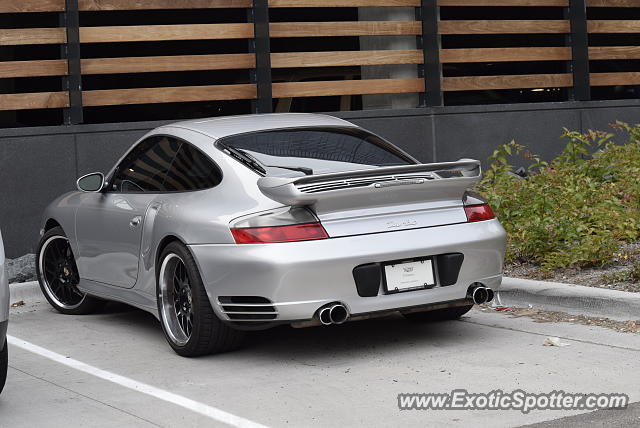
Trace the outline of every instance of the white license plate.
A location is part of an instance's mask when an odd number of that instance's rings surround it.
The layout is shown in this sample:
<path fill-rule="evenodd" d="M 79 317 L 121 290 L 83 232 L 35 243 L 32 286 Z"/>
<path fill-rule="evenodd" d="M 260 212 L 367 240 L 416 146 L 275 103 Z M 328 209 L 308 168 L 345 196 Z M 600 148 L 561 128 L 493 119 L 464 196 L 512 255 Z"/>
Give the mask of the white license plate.
<path fill-rule="evenodd" d="M 386 287 L 388 292 L 398 292 L 412 289 L 425 288 L 435 284 L 432 266 L 432 261 L 429 259 L 409 262 L 401 262 L 397 264 L 388 264 L 384 266 L 386 281 Z"/>

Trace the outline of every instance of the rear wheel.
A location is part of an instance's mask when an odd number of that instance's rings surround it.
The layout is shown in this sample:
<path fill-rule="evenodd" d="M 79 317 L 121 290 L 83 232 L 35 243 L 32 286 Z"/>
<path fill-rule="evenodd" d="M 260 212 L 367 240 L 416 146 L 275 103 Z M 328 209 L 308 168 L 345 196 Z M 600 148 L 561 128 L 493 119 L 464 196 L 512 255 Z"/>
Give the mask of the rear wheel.
<path fill-rule="evenodd" d="M 8 347 L 6 339 L 5 339 L 3 348 L 0 352 L 0 394 L 4 387 L 6 381 L 8 366 Z"/>
<path fill-rule="evenodd" d="M 434 322 L 458 319 L 472 309 L 473 305 L 468 305 L 466 306 L 455 307 L 421 312 L 403 313 L 403 316 L 407 319 L 414 322 Z"/>
<path fill-rule="evenodd" d="M 162 327 L 168 342 L 175 352 L 182 356 L 191 357 L 220 352 L 229 351 L 239 347 L 244 336 L 243 332 L 233 329 L 218 318 L 211 307 L 206 291 L 195 262 L 189 250 L 182 244 L 178 242 L 171 242 L 163 251 L 160 257 L 160 265 L 157 284 L 158 294 L 157 301 Z"/>
<path fill-rule="evenodd" d="M 36 267 L 39 284 L 42 291 L 49 303 L 60 313 L 72 315 L 91 313 L 101 305 L 102 301 L 87 295 L 78 289 L 79 275 L 75 260 L 69 241 L 61 227 L 55 227 L 46 232 L 41 239 L 38 250 Z"/>

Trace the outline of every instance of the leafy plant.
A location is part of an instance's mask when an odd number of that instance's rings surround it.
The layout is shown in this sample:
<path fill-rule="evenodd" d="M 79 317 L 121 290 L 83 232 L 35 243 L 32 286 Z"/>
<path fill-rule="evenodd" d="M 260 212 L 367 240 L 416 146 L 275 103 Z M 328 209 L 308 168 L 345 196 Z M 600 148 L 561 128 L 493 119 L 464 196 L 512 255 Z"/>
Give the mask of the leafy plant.
<path fill-rule="evenodd" d="M 608 284 L 612 284 L 622 282 L 640 282 L 640 260 L 631 265 L 630 269 L 626 269 L 615 272 L 604 274 L 600 277 L 604 282 Z"/>
<path fill-rule="evenodd" d="M 640 281 L 640 261 L 639 261 L 635 263 L 634 263 L 629 271 L 629 276 L 631 281 L 635 281 L 636 282 Z"/>
<path fill-rule="evenodd" d="M 621 144 L 614 143 L 614 134 L 600 131 L 589 131 L 583 134 L 565 129 L 561 137 L 566 143 L 561 154 L 548 163 L 515 141 L 499 146 L 489 158 L 490 165 L 477 189 L 491 204 L 508 233 L 507 260 L 533 262 L 547 271 L 558 268 L 600 266 L 610 262 L 616 249 L 624 242 L 631 242 L 640 238 L 640 125 L 632 126 L 618 121 L 613 128 L 627 131 L 628 139 Z M 526 174 L 517 174 L 509 159 L 517 156 L 524 157 L 529 163 Z"/>

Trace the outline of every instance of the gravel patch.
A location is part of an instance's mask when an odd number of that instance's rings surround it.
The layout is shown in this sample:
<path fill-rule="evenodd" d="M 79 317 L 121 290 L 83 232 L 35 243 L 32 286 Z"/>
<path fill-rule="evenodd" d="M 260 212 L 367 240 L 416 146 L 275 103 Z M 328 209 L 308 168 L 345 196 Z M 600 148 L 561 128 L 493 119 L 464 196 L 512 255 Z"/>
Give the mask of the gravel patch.
<path fill-rule="evenodd" d="M 35 254 L 27 254 L 15 259 L 7 259 L 5 264 L 7 269 L 9 283 L 26 282 L 36 280 L 35 263 Z"/>
<path fill-rule="evenodd" d="M 513 263 L 505 266 L 504 275 L 517 278 L 542 280 L 587 286 L 631 292 L 640 292 L 640 278 L 633 279 L 630 274 L 635 264 L 640 264 L 640 240 L 620 247 L 611 263 L 602 267 L 562 269 L 550 272 L 542 271 L 539 267 L 529 263 Z"/>
<path fill-rule="evenodd" d="M 492 308 L 484 304 L 480 311 L 498 311 L 513 317 L 527 317 L 532 319 L 536 322 L 542 323 L 553 322 L 551 323 L 565 322 L 590 326 L 598 326 L 603 327 L 623 333 L 627 333 L 640 334 L 640 320 L 617 321 L 608 318 L 598 317 L 592 317 L 581 315 L 576 315 L 560 312 L 529 308 L 508 308 L 506 307 Z"/>

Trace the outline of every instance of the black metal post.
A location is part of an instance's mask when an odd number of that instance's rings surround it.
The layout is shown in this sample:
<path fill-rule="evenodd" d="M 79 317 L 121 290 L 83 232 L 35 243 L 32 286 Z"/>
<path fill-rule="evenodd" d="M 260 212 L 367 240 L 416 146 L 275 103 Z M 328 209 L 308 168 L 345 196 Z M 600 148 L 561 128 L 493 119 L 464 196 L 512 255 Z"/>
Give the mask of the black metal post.
<path fill-rule="evenodd" d="M 67 42 L 62 48 L 62 58 L 67 59 L 68 69 L 68 75 L 63 77 L 63 90 L 68 91 L 70 106 L 64 109 L 64 124 L 68 125 L 83 123 L 82 77 L 81 73 L 80 52 L 79 23 L 78 0 L 66 0 L 66 9 L 61 15 L 61 26 L 66 27 Z"/>
<path fill-rule="evenodd" d="M 272 94 L 272 80 L 270 54 L 269 13 L 268 0 L 254 0 L 251 12 L 251 16 L 254 26 L 254 39 L 252 44 L 255 55 L 256 65 L 255 71 L 252 75 L 252 80 L 255 81 L 257 88 L 257 99 L 254 105 L 254 113 L 270 113 L 273 111 Z"/>
<path fill-rule="evenodd" d="M 575 100 L 585 101 L 591 98 L 590 90 L 589 67 L 588 40 L 587 20 L 586 11 L 586 0 L 570 0 L 568 10 L 571 32 L 572 67 L 573 81 L 573 96 Z"/>
<path fill-rule="evenodd" d="M 416 50 L 424 50 L 423 37 L 421 33 L 420 35 L 416 36 Z M 417 73 L 418 77 L 424 79 L 425 77 L 425 68 L 424 63 L 417 65 Z M 426 107 L 426 90 L 419 94 L 419 107 Z M 422 7 L 415 7 L 415 20 L 422 23 Z M 425 88 L 426 86 L 426 80 L 425 82 Z"/>
<path fill-rule="evenodd" d="M 443 95 L 441 86 L 442 70 L 442 66 L 440 60 L 440 55 L 441 39 L 438 31 L 439 11 L 437 0 L 421 0 L 422 36 L 422 47 L 424 54 L 424 68 L 425 88 L 426 92 L 424 101 L 426 106 L 443 106 Z"/>

